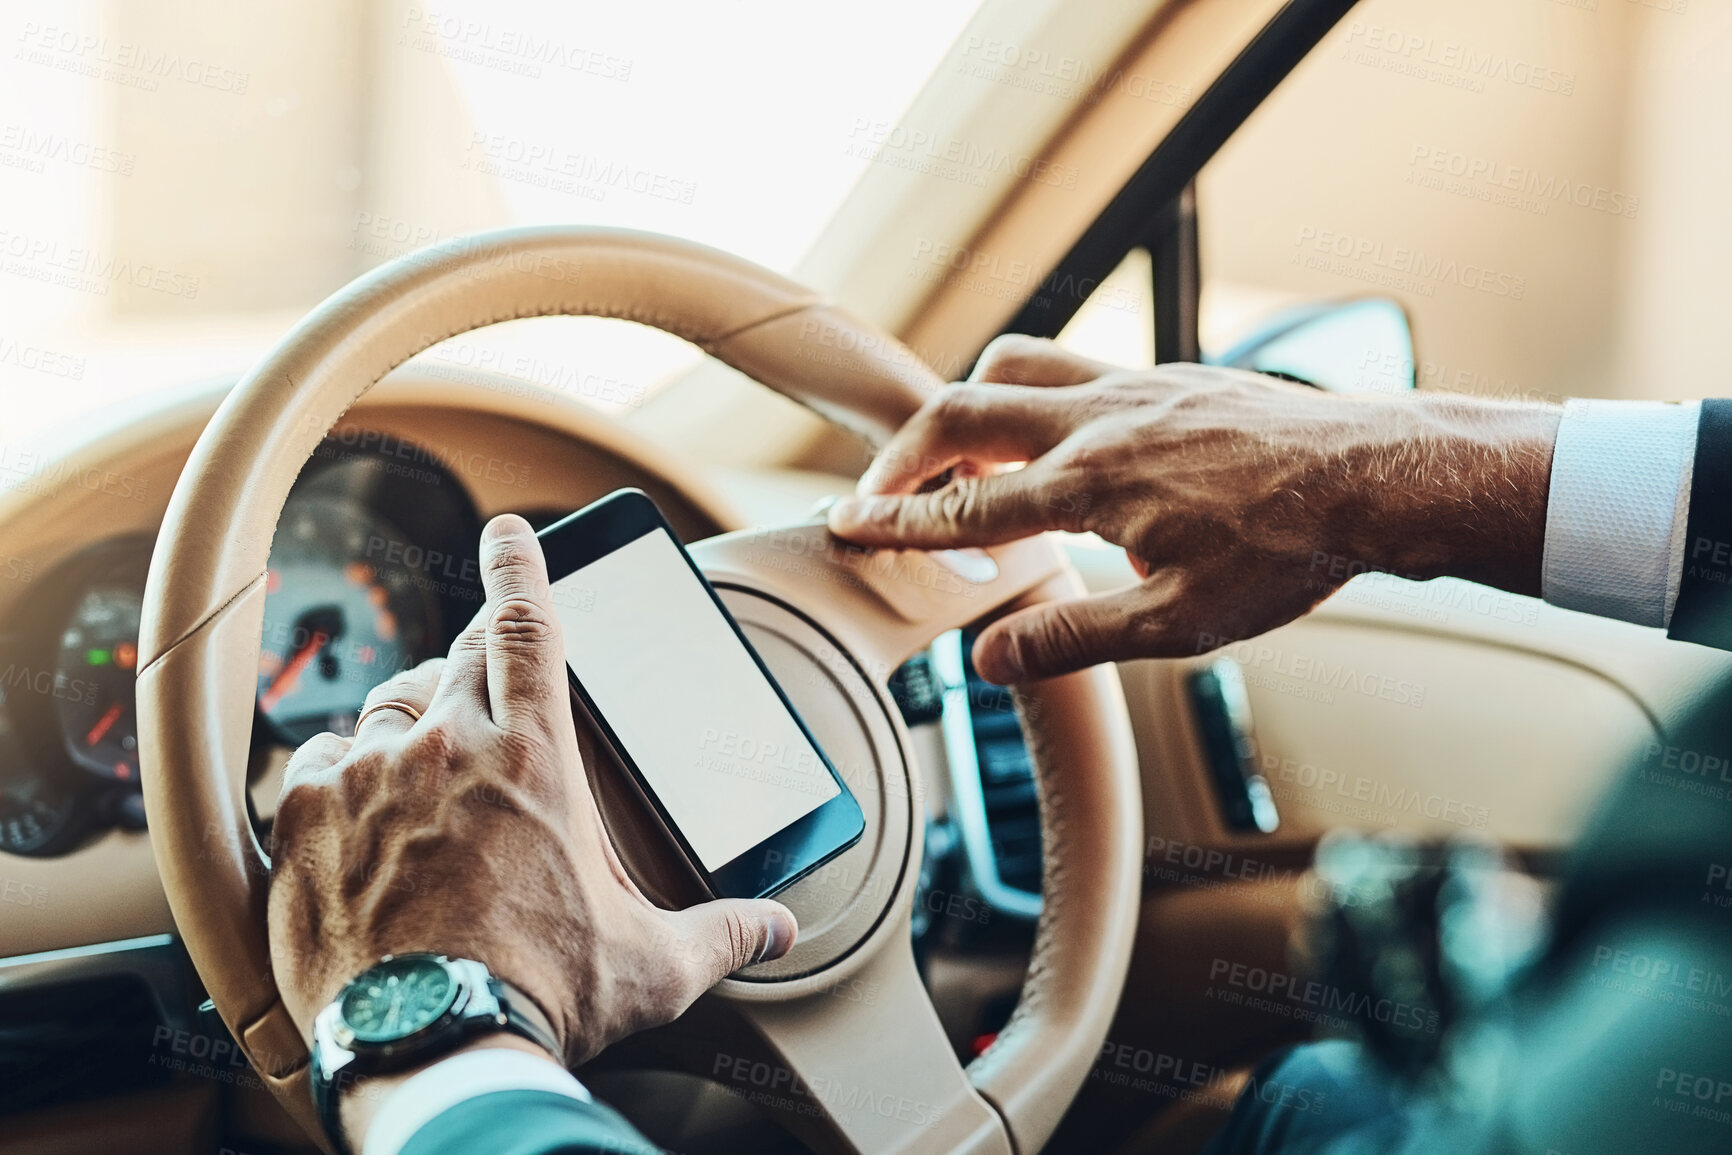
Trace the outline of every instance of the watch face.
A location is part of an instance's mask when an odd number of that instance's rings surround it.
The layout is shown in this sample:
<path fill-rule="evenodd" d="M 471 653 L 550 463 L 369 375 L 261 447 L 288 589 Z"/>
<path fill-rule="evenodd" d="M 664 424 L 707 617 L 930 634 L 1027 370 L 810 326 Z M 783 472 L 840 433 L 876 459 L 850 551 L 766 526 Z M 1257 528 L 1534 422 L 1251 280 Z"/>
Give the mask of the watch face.
<path fill-rule="evenodd" d="M 343 994 L 340 1015 L 357 1042 L 379 1044 L 402 1040 L 436 1022 L 451 1006 L 457 994 L 457 984 L 442 963 L 425 956 L 399 958 L 380 963 L 361 975 Z"/>

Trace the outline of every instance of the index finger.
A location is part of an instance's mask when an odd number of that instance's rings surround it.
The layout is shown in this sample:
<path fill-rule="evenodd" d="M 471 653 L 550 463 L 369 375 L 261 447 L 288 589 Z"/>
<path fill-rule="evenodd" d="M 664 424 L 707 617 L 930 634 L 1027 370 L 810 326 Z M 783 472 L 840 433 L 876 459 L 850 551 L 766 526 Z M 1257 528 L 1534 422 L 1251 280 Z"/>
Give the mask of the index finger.
<path fill-rule="evenodd" d="M 984 466 L 1032 460 L 1070 435 L 1076 421 L 1071 397 L 1059 390 L 974 382 L 955 383 L 928 400 L 879 452 L 860 479 L 856 491 L 864 496 L 917 493 L 924 483 L 963 463 Z"/>
<path fill-rule="evenodd" d="M 962 477 L 933 492 L 908 495 L 845 499 L 831 505 L 827 514 L 828 525 L 835 536 L 862 546 L 925 549 L 946 549 L 1000 545 L 1052 529 L 1081 530 L 1087 505 L 1061 486 L 1062 476 L 1042 462 L 1025 469 L 981 477 Z"/>

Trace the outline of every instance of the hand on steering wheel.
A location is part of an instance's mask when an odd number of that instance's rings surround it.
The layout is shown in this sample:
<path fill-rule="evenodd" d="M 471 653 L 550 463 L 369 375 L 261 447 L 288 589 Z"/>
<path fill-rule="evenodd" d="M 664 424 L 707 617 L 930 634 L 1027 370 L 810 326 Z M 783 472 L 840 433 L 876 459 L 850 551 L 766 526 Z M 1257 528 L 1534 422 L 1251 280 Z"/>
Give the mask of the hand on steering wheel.
<path fill-rule="evenodd" d="M 1026 609 L 990 626 L 978 637 L 973 658 L 982 677 L 1004 684 L 1055 676 L 1105 661 L 1190 656 L 1272 630 L 1306 613 L 1358 573 L 1374 570 L 1422 579 L 1451 574 L 1521 593 L 1537 593 L 1556 410 L 1453 397 L 1335 395 L 1256 373 L 1197 364 L 1127 371 L 1074 354 L 1050 342 L 1011 335 L 986 347 L 970 380 L 935 394 L 881 451 L 860 482 L 860 498 L 837 503 L 828 511 L 831 531 L 858 544 L 932 549 L 998 545 L 1047 530 L 1093 532 L 1125 549 L 1142 582 L 1119 591 Z M 950 483 L 928 494 L 921 486 L 948 470 Z M 1025 462 L 1025 468 L 1000 473 L 991 467 Z"/>
<path fill-rule="evenodd" d="M 585 777 L 575 737 L 562 641 L 541 549 L 526 521 L 508 514 L 492 520 L 482 537 L 481 569 L 488 602 L 449 652 L 375 688 L 367 703 L 398 702 L 414 710 L 374 709 L 352 740 L 324 734 L 301 746 L 289 763 L 275 820 L 269 926 L 272 963 L 286 1009 L 308 1039 L 313 1019 L 345 983 L 386 955 L 428 950 L 478 960 L 534 998 L 553 1025 L 573 1065 L 630 1032 L 672 1020 L 713 984 L 746 964 L 784 954 L 797 934 L 794 916 L 777 901 L 721 900 L 674 912 L 653 906 L 627 876 L 603 825 Z"/>
<path fill-rule="evenodd" d="M 152 845 L 178 927 L 218 1012 L 284 1107 L 315 1133 L 306 1045 L 310 1014 L 381 954 L 426 948 L 478 958 L 543 1006 L 572 1058 L 677 1011 L 791 926 L 775 904 L 714 904 L 671 915 L 647 902 L 627 877 L 653 888 L 659 844 L 633 839 L 623 870 L 594 807 L 599 796 L 611 830 L 635 829 L 629 803 L 609 811 L 608 783 L 625 787 L 603 750 L 583 768 L 567 691 L 539 553 L 521 521 L 494 523 L 486 548 L 489 609 L 441 668 L 381 690 L 426 713 L 374 712 L 352 744 L 326 738 L 299 757 L 279 816 L 272 885 L 244 803 L 271 541 L 288 493 L 326 432 L 387 374 L 438 340 L 512 317 L 597 314 L 650 323 L 875 440 L 889 437 L 941 384 L 912 352 L 802 287 L 736 258 L 671 238 L 570 226 L 537 226 L 470 237 L 375 269 L 316 309 L 230 393 L 183 470 L 153 557 L 140 634 L 139 733 Z M 801 943 L 782 958 L 720 983 L 714 997 L 726 1030 L 696 1074 L 716 1078 L 716 1054 L 749 1070 L 765 1055 L 801 1087 L 845 1088 L 843 1098 L 809 1095 L 782 1120 L 817 1150 L 995 1155 L 1040 1149 L 1096 1061 L 1128 969 L 1141 885 L 1141 805 L 1135 742 L 1117 678 L 1105 668 L 1023 687 L 1046 846 L 1042 906 L 1023 1000 L 993 1047 L 963 1069 L 916 970 L 909 932 L 921 857 L 920 768 L 883 676 L 936 637 L 996 611 L 1077 596 L 1081 586 L 1054 543 L 1037 539 L 996 550 L 997 577 L 965 581 L 936 557 L 839 551 L 820 525 L 731 533 L 694 546 L 694 556 L 747 626 L 775 632 L 773 663 L 815 677 L 799 691 L 824 743 L 857 762 L 869 830 L 826 877 L 811 876 L 782 895 L 801 920 Z M 855 1109 L 854 1092 L 865 1088 L 890 1110 Z M 839 989 L 873 991 L 872 1002 L 835 997 Z"/>

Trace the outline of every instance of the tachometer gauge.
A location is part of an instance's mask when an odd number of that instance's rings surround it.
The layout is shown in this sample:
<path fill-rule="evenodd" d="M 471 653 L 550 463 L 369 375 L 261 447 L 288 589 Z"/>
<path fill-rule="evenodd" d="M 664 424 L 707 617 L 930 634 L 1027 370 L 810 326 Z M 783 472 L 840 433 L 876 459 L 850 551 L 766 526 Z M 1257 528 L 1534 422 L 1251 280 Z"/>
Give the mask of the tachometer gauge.
<path fill-rule="evenodd" d="M 52 695 L 63 742 L 73 762 L 90 772 L 122 782 L 136 783 L 140 774 L 135 705 L 136 657 L 143 595 L 134 585 L 98 585 L 85 590 L 60 635 Z"/>
<path fill-rule="evenodd" d="M 259 710 L 282 741 L 297 745 L 323 730 L 351 735 L 368 691 L 383 680 L 440 652 L 441 622 L 435 582 L 418 562 L 425 554 L 394 527 L 353 498 L 323 494 L 293 496 L 278 523 L 267 573 L 265 616 L 257 689 Z"/>

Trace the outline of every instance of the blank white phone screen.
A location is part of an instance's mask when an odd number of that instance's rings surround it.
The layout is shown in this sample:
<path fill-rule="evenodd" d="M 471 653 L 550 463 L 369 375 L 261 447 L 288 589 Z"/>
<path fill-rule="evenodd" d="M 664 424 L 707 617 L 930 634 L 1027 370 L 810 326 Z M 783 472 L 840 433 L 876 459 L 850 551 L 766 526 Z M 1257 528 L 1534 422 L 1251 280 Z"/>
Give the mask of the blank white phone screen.
<path fill-rule="evenodd" d="M 658 528 L 553 583 L 553 599 L 562 628 L 567 662 L 706 870 L 716 870 L 837 795 L 841 789 L 790 712 L 718 610 L 668 534 Z"/>

